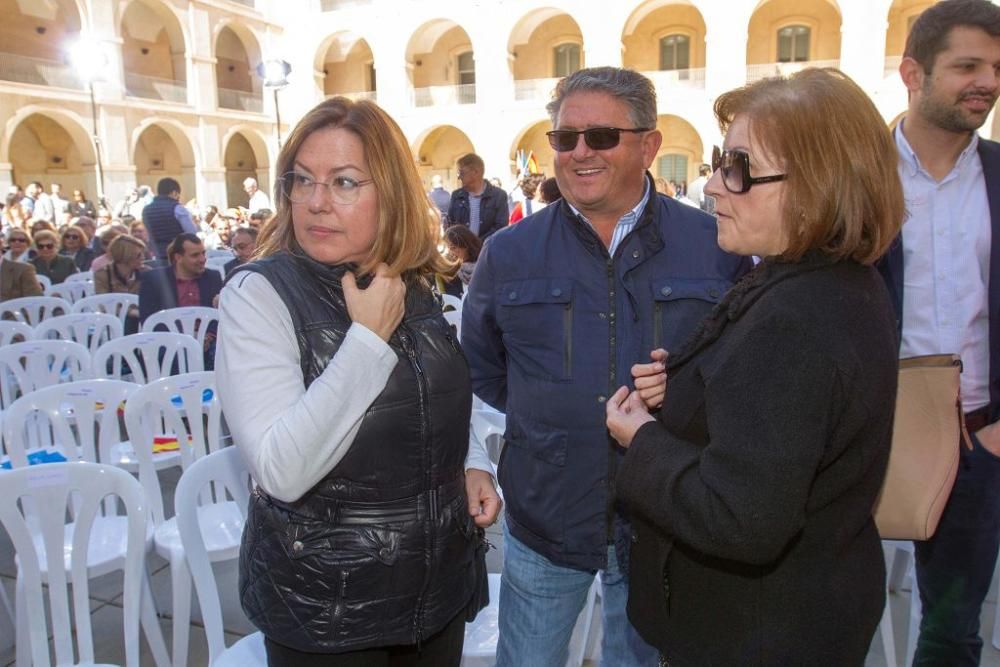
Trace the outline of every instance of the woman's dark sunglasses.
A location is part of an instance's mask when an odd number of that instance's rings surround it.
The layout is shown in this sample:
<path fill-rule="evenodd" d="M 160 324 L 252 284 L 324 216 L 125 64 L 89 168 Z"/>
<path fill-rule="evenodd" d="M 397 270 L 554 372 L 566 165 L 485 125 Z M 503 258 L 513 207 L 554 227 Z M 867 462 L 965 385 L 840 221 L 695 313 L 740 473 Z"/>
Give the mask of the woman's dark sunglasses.
<path fill-rule="evenodd" d="M 579 135 L 583 134 L 586 145 L 593 150 L 607 150 L 616 147 L 620 141 L 621 132 L 638 133 L 651 131 L 652 128 L 631 128 L 597 127 L 580 131 L 572 130 L 553 130 L 546 133 L 551 147 L 558 152 L 566 152 L 574 150 L 578 143 Z"/>
<path fill-rule="evenodd" d="M 55 248 L 55 244 L 53 243 L 38 243 L 40 244 L 36 244 L 36 248 L 39 249 L 51 249 Z"/>
<path fill-rule="evenodd" d="M 738 150 L 722 150 L 717 146 L 713 148 L 712 165 L 713 171 L 721 169 L 723 184 L 728 191 L 735 194 L 742 194 L 748 192 L 753 185 L 782 181 L 786 179 L 786 174 L 757 177 L 750 177 L 750 162 L 749 155 L 746 151 Z"/>

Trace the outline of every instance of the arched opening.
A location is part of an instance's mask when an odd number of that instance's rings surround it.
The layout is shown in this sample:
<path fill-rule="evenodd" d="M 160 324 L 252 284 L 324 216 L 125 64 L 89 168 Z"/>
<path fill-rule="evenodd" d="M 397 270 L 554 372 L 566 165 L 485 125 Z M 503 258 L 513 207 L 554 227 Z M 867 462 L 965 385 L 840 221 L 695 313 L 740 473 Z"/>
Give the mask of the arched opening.
<path fill-rule="evenodd" d="M 841 17 L 837 5 L 831 0 L 767 0 L 760 4 L 751 17 L 748 27 L 747 58 L 747 81 L 751 82 L 769 76 L 788 74 L 799 70 L 806 66 L 839 66 L 841 45 Z"/>
<path fill-rule="evenodd" d="M 0 52 L 0 79 L 22 83 L 80 89 L 82 85 L 68 59 L 66 48 L 81 37 L 81 19 L 75 0 L 50 0 L 46 2 L 28 2 L 24 0 L 0 0 Z"/>
<path fill-rule="evenodd" d="M 655 82 L 658 87 L 680 84 L 703 87 L 706 52 L 705 45 L 706 27 L 703 17 L 697 8 L 686 3 L 667 0 L 649 0 L 638 7 L 628 19 L 622 34 L 624 67 L 641 71 Z"/>
<path fill-rule="evenodd" d="M 458 158 L 468 153 L 475 152 L 472 142 L 462 130 L 450 125 L 442 125 L 429 130 L 416 144 L 417 148 L 415 152 L 418 170 L 426 189 L 430 189 L 431 176 L 440 175 L 446 189 L 452 190 L 458 187 L 455 164 Z"/>
<path fill-rule="evenodd" d="M 508 40 L 508 52 L 515 84 L 515 100 L 547 101 L 557 79 L 585 66 L 585 52 L 582 34 L 578 24 L 570 15 L 559 9 L 551 8 L 541 8 L 528 13 L 515 24 Z"/>
<path fill-rule="evenodd" d="M 344 96 L 354 99 L 366 99 L 377 100 L 377 79 L 373 53 L 367 41 L 354 33 L 345 31 L 337 33 L 328 38 L 328 45 L 322 53 L 319 69 L 323 72 L 322 90 L 325 96 Z"/>
<path fill-rule="evenodd" d="M 234 24 L 223 27 L 216 38 L 215 51 L 216 63 L 215 67 L 219 107 L 259 113 L 263 110 L 261 79 L 256 75 L 255 67 L 261 60 L 259 49 L 253 36 L 246 28 Z"/>
<path fill-rule="evenodd" d="M 651 166 L 651 170 L 654 176 L 660 176 L 686 189 L 686 185 L 697 178 L 699 165 L 702 161 L 704 153 L 704 145 L 702 140 L 694 126 L 681 117 L 673 115 L 659 115 L 657 122 L 657 127 L 663 135 L 663 141 L 656 158 Z"/>
<path fill-rule="evenodd" d="M 413 103 L 418 107 L 454 104 L 470 104 L 475 102 L 475 60 L 471 41 L 465 30 L 455 22 L 445 19 L 434 19 L 423 24 L 411 36 L 406 51 L 406 65 L 414 94 Z"/>
<path fill-rule="evenodd" d="M 227 201 L 229 206 L 248 206 L 249 199 L 243 187 L 243 181 L 250 176 L 257 180 L 259 188 L 267 193 L 269 197 L 272 195 L 269 180 L 266 154 L 261 153 L 264 149 L 263 142 L 258 136 L 250 135 L 237 131 L 229 139 L 225 147 L 224 161 Z"/>
<path fill-rule="evenodd" d="M 135 166 L 137 183 L 149 185 L 155 190 L 157 182 L 162 178 L 171 177 L 181 184 L 181 201 L 185 202 L 195 197 L 195 163 L 194 154 L 189 140 L 179 128 L 167 123 L 160 124 L 155 122 L 145 127 L 139 136 L 134 147 L 133 162 Z"/>
<path fill-rule="evenodd" d="M 122 55 L 125 79 L 125 91 L 128 96 L 182 103 L 187 103 L 187 68 L 185 43 L 182 28 L 177 18 L 167 6 L 153 0 L 133 0 L 126 8 L 121 21 Z"/>
<path fill-rule="evenodd" d="M 547 119 L 533 123 L 519 135 L 511 145 L 510 159 L 513 166 L 513 177 L 516 179 L 522 176 L 523 161 L 532 156 L 539 171 L 547 176 L 554 176 L 554 153 L 545 134 L 552 129 L 552 123 Z"/>
<path fill-rule="evenodd" d="M 33 181 L 41 182 L 45 191 L 50 193 L 52 184 L 60 184 L 62 197 L 67 199 L 74 189 L 82 190 L 89 199 L 96 202 L 97 194 L 96 160 L 92 146 L 84 129 L 76 125 L 66 125 L 54 116 L 41 113 L 32 113 L 21 120 L 11 134 L 7 152 L 11 163 L 14 182 L 23 186 Z"/>
<path fill-rule="evenodd" d="M 894 0 L 888 12 L 885 48 L 886 56 L 884 75 L 888 77 L 897 74 L 907 38 L 914 21 L 926 9 L 935 3 L 925 0 Z"/>

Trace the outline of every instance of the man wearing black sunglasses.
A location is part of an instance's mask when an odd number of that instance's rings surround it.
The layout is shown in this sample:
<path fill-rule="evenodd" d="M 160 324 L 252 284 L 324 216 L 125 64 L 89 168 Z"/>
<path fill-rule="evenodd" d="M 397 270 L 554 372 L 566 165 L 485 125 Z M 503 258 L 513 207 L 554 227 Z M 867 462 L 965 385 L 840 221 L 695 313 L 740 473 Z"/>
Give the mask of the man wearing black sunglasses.
<path fill-rule="evenodd" d="M 555 129 L 547 135 L 555 152 L 555 173 L 563 200 L 495 234 L 480 256 L 463 310 L 462 339 L 477 396 L 507 414 L 506 444 L 498 474 L 507 505 L 504 568 L 500 592 L 498 665 L 525 667 L 565 664 L 573 626 L 597 571 L 602 571 L 604 628 L 602 662 L 618 666 L 657 665 L 657 652 L 641 640 L 625 616 L 627 583 L 622 564 L 627 561 L 632 530 L 613 506 L 615 476 L 623 451 L 610 440 L 604 421 L 606 399 L 622 384 L 635 386 L 651 408 L 660 405 L 665 390 L 664 351 L 678 347 L 724 292 L 750 266 L 746 260 L 723 253 L 717 246 L 715 221 L 703 212 L 657 194 L 647 171 L 661 145 L 653 83 L 635 71 L 604 67 L 582 70 L 560 81 L 548 109 Z"/>

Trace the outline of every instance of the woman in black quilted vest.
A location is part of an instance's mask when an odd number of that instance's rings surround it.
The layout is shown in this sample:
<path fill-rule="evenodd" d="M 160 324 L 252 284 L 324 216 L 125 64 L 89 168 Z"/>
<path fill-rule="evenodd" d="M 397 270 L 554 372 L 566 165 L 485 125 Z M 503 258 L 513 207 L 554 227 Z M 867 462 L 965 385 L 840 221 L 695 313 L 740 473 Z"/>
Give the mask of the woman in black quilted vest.
<path fill-rule="evenodd" d="M 467 364 L 430 285 L 434 274 L 455 272 L 436 249 L 439 224 L 430 211 L 405 137 L 394 121 L 374 104 L 332 97 L 311 110 L 291 133 L 278 158 L 277 213 L 262 231 L 255 260 L 236 269 L 222 293 L 217 368 L 219 391 L 230 428 L 255 480 L 241 551 L 239 594 L 245 613 L 264 633 L 269 665 L 459 665 L 465 625 L 487 601 L 482 528 L 495 521 L 500 505 L 485 452 L 469 448 L 470 386 Z"/>

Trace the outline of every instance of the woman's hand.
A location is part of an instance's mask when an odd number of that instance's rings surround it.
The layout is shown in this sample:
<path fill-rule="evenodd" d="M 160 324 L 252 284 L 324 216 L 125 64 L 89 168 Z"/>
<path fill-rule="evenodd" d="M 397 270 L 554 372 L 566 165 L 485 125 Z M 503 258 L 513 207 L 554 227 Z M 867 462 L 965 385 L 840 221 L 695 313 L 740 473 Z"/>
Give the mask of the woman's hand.
<path fill-rule="evenodd" d="M 474 519 L 475 524 L 479 527 L 485 528 L 495 523 L 502 506 L 502 502 L 495 488 L 492 477 L 487 471 L 470 468 L 465 474 L 469 513 Z"/>
<path fill-rule="evenodd" d="M 608 428 L 613 438 L 624 448 L 629 447 L 637 430 L 644 424 L 655 420 L 648 412 L 645 404 L 638 391 L 630 393 L 627 387 L 623 386 L 607 401 L 606 411 Z"/>
<path fill-rule="evenodd" d="M 653 363 L 645 364 L 636 364 L 632 366 L 631 371 L 636 389 L 648 409 L 652 410 L 660 407 L 664 401 L 667 383 L 666 362 L 669 353 L 661 347 L 649 353 Z"/>
<path fill-rule="evenodd" d="M 392 276 L 387 265 L 381 262 L 376 268 L 374 277 L 367 289 L 362 290 L 357 287 L 355 277 L 350 271 L 346 272 L 342 279 L 343 292 L 349 315 L 353 321 L 366 327 L 386 342 L 401 321 L 404 313 L 405 286 L 399 276 Z"/>

